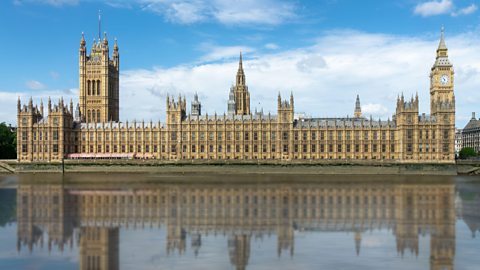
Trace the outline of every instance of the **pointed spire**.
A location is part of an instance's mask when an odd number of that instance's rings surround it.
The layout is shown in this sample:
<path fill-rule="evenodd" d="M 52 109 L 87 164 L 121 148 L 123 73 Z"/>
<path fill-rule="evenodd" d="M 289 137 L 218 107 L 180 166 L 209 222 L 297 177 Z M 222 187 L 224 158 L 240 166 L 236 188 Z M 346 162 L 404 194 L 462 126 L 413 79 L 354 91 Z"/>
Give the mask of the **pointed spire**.
<path fill-rule="evenodd" d="M 361 244 L 362 236 L 360 232 L 356 232 L 355 235 L 355 243 L 356 255 L 359 256 L 361 247 Z"/>
<path fill-rule="evenodd" d="M 21 103 L 20 96 L 18 96 L 17 105 L 17 112 L 20 112 L 21 108 Z"/>
<path fill-rule="evenodd" d="M 107 32 L 104 32 L 103 44 L 106 45 L 108 45 Z"/>
<path fill-rule="evenodd" d="M 237 79 L 236 82 L 237 85 L 245 85 L 245 76 L 243 68 L 243 59 L 242 54 L 240 51 L 239 64 L 239 65 L 236 78 Z"/>
<path fill-rule="evenodd" d="M 242 57 L 242 53 L 240 50 L 239 65 L 239 70 L 242 69 L 243 71 L 243 64 Z"/>
<path fill-rule="evenodd" d="M 82 48 L 85 47 L 86 43 L 84 35 L 84 32 L 82 32 L 81 35 L 80 45 Z"/>
<path fill-rule="evenodd" d="M 117 51 L 118 51 L 118 47 L 117 38 L 114 38 L 114 50 Z"/>
<path fill-rule="evenodd" d="M 101 10 L 99 10 L 98 13 L 98 38 L 100 42 L 101 39 Z"/>
<path fill-rule="evenodd" d="M 43 99 L 41 99 L 40 106 L 40 112 L 43 117 L 44 114 L 44 110 Z"/>
<path fill-rule="evenodd" d="M 445 42 L 444 33 L 445 29 L 443 25 L 442 24 L 441 31 L 441 35 L 439 44 L 438 49 L 441 50 L 446 50 L 447 48 Z"/>
<path fill-rule="evenodd" d="M 359 118 L 362 116 L 361 106 L 360 101 L 358 93 L 357 95 L 355 104 L 354 117 Z"/>

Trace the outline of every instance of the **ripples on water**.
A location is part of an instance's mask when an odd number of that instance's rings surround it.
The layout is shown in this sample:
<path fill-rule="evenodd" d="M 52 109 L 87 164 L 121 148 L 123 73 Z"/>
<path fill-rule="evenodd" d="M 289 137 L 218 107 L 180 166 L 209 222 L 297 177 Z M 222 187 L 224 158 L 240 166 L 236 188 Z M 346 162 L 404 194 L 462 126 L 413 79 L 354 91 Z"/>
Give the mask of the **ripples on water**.
<path fill-rule="evenodd" d="M 0 189 L 0 269 L 249 269 L 479 269 L 480 241 L 475 237 L 480 225 L 480 182 L 478 178 L 464 177 L 339 176 L 215 175 L 176 176 L 83 174 L 79 175 L 25 175 L 0 177 L 0 183 L 18 183 L 18 187 Z"/>

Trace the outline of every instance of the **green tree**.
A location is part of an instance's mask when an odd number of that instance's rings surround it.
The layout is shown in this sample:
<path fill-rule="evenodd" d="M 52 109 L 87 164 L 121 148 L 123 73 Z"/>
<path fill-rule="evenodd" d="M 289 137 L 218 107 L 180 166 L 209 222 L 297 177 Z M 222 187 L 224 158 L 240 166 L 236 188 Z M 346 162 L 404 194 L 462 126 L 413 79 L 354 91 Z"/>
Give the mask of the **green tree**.
<path fill-rule="evenodd" d="M 459 153 L 459 158 L 462 159 L 466 159 L 472 157 L 476 157 L 477 155 L 477 154 L 473 148 L 469 147 L 465 147 L 461 149 Z"/>
<path fill-rule="evenodd" d="M 16 133 L 12 131 L 10 127 L 8 126 L 3 122 L 1 123 L 0 124 L 0 159 L 16 159 L 17 155 L 16 148 Z"/>

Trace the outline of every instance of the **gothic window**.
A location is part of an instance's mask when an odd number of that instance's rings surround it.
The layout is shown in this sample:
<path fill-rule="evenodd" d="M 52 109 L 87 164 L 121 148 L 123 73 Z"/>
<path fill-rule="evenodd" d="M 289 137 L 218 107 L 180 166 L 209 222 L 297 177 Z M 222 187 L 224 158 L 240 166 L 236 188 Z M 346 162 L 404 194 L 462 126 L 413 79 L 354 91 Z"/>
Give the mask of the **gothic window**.
<path fill-rule="evenodd" d="M 100 84 L 100 80 L 97 80 L 97 95 L 100 95 L 100 88 L 101 90 Z"/>
<path fill-rule="evenodd" d="M 97 122 L 100 122 L 100 110 L 97 110 Z"/>
<path fill-rule="evenodd" d="M 87 94 L 90 95 L 91 95 L 91 82 L 89 79 L 87 82 Z"/>
<path fill-rule="evenodd" d="M 412 139 L 413 137 L 413 130 L 409 129 L 408 131 L 407 129 L 407 139 Z"/>
<path fill-rule="evenodd" d="M 448 143 L 444 143 L 443 146 L 443 152 L 448 152 L 449 150 L 449 144 Z"/>
<path fill-rule="evenodd" d="M 22 118 L 22 125 L 27 125 L 27 118 L 23 117 L 25 118 Z"/>
<path fill-rule="evenodd" d="M 91 112 L 89 109 L 87 112 L 87 122 L 90 122 L 91 120 Z"/>
<path fill-rule="evenodd" d="M 89 91 L 89 95 L 95 95 L 95 85 L 96 87 L 95 81 L 91 81 L 92 88 L 92 92 L 90 93 Z"/>

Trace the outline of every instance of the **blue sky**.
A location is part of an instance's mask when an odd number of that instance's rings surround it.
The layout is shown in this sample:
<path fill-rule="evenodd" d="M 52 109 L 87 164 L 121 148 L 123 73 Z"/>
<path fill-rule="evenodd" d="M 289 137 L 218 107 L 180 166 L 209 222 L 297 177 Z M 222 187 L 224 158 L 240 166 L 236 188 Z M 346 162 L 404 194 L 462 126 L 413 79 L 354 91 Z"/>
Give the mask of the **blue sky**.
<path fill-rule="evenodd" d="M 2 57 L 0 63 L 0 72 L 5 75 L 0 81 L 0 121 L 15 123 L 16 97 L 34 97 L 36 101 L 47 96 L 73 98 L 76 102 L 78 94 L 78 49 L 81 32 L 85 32 L 88 48 L 98 34 L 97 11 L 102 10 L 102 31 L 106 31 L 111 43 L 117 36 L 121 54 L 121 119 L 164 120 L 166 93 L 183 94 L 190 100 L 194 92 L 198 92 L 204 107 L 209 114 L 225 112 L 229 88 L 234 79 L 239 51 L 243 50 L 245 58 L 245 70 L 252 98 L 251 105 L 275 113 L 276 96 L 279 91 L 286 96 L 293 90 L 296 100 L 296 111 L 315 116 L 339 116 L 352 115 L 356 93 L 360 95 L 365 114 L 383 118 L 391 117 L 395 109 L 395 97 L 402 92 L 408 96 L 419 92 L 421 111 L 428 112 L 428 72 L 433 63 L 441 25 L 446 27 L 447 44 L 456 72 L 457 125 L 462 128 L 479 103 L 480 41 L 478 1 L 469 0 L 399 1 L 355 1 L 351 0 L 303 1 L 246 0 L 242 1 L 208 0 L 111 0 L 107 1 L 81 0 L 5 0 L 0 3 L 0 30 Z"/>

